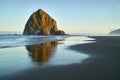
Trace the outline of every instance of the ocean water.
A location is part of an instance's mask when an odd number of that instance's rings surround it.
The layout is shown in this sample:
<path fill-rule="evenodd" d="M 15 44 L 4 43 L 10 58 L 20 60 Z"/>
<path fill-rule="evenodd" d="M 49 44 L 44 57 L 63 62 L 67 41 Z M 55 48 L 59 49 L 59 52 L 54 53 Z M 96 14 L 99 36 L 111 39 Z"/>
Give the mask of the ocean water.
<path fill-rule="evenodd" d="M 93 40 L 93 39 L 85 37 L 85 36 L 49 36 L 27 36 L 11 34 L 1 34 L 0 37 L 0 80 L 1 80 L 13 74 L 16 74 L 21 72 L 24 71 L 31 69 L 46 67 L 52 66 L 67 65 L 78 63 L 80 63 L 84 60 L 90 56 L 83 53 L 78 53 L 78 52 L 67 49 L 69 45 L 82 44 L 90 42 L 93 42 L 91 41 L 84 41 L 87 40 Z"/>
<path fill-rule="evenodd" d="M 0 34 L 0 48 L 16 47 L 20 46 L 29 45 L 39 44 L 49 41 L 59 40 L 57 39 L 61 40 L 67 37 L 68 36 L 32 36 L 34 35 L 26 36 L 22 35 L 18 34 L 20 35 L 10 34 Z"/>

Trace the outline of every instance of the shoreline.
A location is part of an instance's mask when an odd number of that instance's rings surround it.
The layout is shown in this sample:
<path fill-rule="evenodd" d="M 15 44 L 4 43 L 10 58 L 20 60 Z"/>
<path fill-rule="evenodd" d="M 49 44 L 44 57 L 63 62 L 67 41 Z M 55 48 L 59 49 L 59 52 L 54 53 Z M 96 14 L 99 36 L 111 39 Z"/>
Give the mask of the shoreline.
<path fill-rule="evenodd" d="M 67 65 L 55 66 L 47 68 L 39 69 L 34 70 L 30 71 L 24 73 L 8 79 L 6 80 L 28 80 L 26 79 L 33 80 L 39 80 L 37 79 L 46 80 L 119 80 L 120 78 L 120 68 L 119 70 L 120 65 L 119 60 L 120 62 L 120 48 L 119 41 L 120 43 L 120 37 L 114 36 L 116 37 L 106 36 L 93 36 L 89 38 L 95 38 L 95 41 L 97 42 L 92 43 L 80 44 L 69 46 L 69 49 L 72 50 L 85 53 L 86 54 L 91 55 L 91 57 L 83 61 L 83 63 L 79 63 Z"/>
<path fill-rule="evenodd" d="M 89 55 L 90 55 L 92 56 L 87 59 L 83 61 L 89 63 L 85 65 L 91 66 L 91 68 L 88 68 L 89 75 L 92 75 L 90 76 L 94 75 L 93 78 L 89 79 L 92 80 L 90 79 L 95 80 L 120 80 L 120 62 L 119 64 L 120 58 L 120 36 L 90 36 L 90 38 L 94 38 L 95 39 L 93 43 L 81 44 L 70 46 L 69 49 L 71 49 L 79 52 L 79 51 Z M 94 71 L 89 70 L 91 69 Z M 88 79 L 83 79 L 86 80 Z"/>

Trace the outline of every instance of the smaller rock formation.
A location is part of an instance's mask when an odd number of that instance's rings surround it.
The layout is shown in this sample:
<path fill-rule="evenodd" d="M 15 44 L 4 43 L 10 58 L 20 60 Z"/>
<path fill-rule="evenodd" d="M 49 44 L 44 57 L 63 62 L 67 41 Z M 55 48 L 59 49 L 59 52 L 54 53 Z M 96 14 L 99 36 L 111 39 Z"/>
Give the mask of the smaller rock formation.
<path fill-rule="evenodd" d="M 55 35 L 65 35 L 65 32 L 62 30 L 58 30 L 60 31 L 55 32 Z"/>
<path fill-rule="evenodd" d="M 30 17 L 25 26 L 25 28 L 23 34 L 24 35 L 65 35 L 65 32 L 62 30 L 58 30 L 57 23 L 53 18 L 44 11 L 41 9 L 39 9 L 39 10 L 33 13 Z"/>
<path fill-rule="evenodd" d="M 108 34 L 111 35 L 120 35 L 120 29 L 118 29 L 116 30 L 112 31 Z"/>

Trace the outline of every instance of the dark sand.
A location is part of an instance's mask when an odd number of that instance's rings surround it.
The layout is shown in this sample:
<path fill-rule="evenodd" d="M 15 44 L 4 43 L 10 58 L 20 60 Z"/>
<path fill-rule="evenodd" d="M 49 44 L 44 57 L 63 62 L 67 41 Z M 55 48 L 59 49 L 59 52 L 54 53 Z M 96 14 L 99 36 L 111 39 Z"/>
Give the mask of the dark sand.
<path fill-rule="evenodd" d="M 94 43 L 81 44 L 70 46 L 69 49 L 70 49 L 86 53 L 86 54 L 91 55 L 91 57 L 83 61 L 84 62 L 79 64 L 75 64 L 60 66 L 48 67 L 40 69 L 33 70 L 31 71 L 27 71 L 13 77 L 12 76 L 6 80 L 120 80 L 120 37 L 115 37 L 105 36 L 107 37 L 101 36 L 97 37 L 97 36 L 95 37 L 91 37 L 96 39 L 96 42 Z"/>

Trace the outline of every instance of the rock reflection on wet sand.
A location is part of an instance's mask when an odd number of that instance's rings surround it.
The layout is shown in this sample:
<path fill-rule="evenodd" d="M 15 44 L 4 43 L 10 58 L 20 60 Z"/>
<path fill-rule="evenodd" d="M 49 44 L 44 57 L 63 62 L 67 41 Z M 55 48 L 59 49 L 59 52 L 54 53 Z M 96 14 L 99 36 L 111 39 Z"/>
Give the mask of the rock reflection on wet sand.
<path fill-rule="evenodd" d="M 26 48 L 28 51 L 30 56 L 34 62 L 38 62 L 43 63 L 47 62 L 52 55 L 52 53 L 53 55 L 55 51 L 58 44 L 58 41 L 49 42 L 51 41 L 38 45 L 34 45 L 26 46 Z"/>

